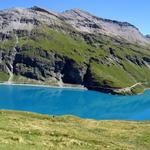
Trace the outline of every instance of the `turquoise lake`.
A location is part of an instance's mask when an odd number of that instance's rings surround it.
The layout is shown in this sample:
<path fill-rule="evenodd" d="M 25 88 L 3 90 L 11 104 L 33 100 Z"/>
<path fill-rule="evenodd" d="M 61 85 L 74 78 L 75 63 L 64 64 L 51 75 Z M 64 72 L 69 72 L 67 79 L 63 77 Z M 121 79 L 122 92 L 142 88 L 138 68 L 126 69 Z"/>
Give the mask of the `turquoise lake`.
<path fill-rule="evenodd" d="M 133 96 L 116 96 L 92 91 L 73 89 L 64 89 L 54 88 L 38 87 L 28 86 L 6 85 L 0 85 L 0 109 L 15 110 L 27 111 L 44 114 L 53 115 L 73 115 L 84 118 L 103 120 L 150 120 L 150 91 L 146 91 L 144 94 Z"/>

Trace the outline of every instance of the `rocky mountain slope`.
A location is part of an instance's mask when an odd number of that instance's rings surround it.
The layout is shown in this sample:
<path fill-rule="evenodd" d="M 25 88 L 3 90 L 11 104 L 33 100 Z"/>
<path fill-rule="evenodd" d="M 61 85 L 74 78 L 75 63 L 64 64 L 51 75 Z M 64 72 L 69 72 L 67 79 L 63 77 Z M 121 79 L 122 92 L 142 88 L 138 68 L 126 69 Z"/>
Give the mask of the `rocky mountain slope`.
<path fill-rule="evenodd" d="M 130 24 L 126 22 L 121 22 L 113 20 L 105 19 L 97 17 L 92 15 L 87 12 L 82 11 L 78 9 L 75 9 L 64 12 L 62 15 L 62 18 L 68 23 L 71 25 L 77 30 L 81 32 L 85 32 L 95 34 L 102 34 L 122 39 L 122 38 L 130 42 L 133 42 L 141 44 L 145 43 L 149 43 L 150 41 L 143 36 L 135 26 Z"/>
<path fill-rule="evenodd" d="M 62 86 L 64 84 L 82 85 L 90 89 L 106 92 L 126 94 L 130 94 L 142 92 L 145 88 L 150 87 L 150 39 L 146 36 L 142 35 L 136 27 L 128 23 L 99 18 L 88 13 L 77 9 L 72 10 L 61 13 L 57 13 L 37 7 L 27 9 L 21 8 L 14 8 L 0 11 L 0 81 L 9 83 L 14 82 L 32 82 Z"/>

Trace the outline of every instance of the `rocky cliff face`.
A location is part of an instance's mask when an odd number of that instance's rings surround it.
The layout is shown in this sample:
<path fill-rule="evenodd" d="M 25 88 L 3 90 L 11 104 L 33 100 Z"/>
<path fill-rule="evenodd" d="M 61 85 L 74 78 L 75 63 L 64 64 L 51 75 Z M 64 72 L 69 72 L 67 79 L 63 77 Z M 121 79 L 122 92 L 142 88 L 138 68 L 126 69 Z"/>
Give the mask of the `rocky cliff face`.
<path fill-rule="evenodd" d="M 89 89 L 114 93 L 114 89 L 118 89 L 130 86 L 138 82 L 144 83 L 138 89 L 143 89 L 143 86 L 149 86 L 150 79 L 148 75 L 150 75 L 150 50 L 148 46 L 150 43 L 149 37 L 144 37 L 135 26 L 128 23 L 99 18 L 88 13 L 77 9 L 64 12 L 65 13 L 57 13 L 37 7 L 27 9 L 19 8 L 14 8 L 0 11 L 0 78 L 1 82 L 9 80 L 16 82 L 21 82 L 18 78 L 23 77 L 32 80 L 40 81 L 48 84 L 52 80 L 56 82 L 63 81 L 64 83 L 84 85 Z M 129 93 L 136 93 L 137 89 L 132 89 Z M 15 76 L 13 77 L 9 78 L 11 72 Z"/>

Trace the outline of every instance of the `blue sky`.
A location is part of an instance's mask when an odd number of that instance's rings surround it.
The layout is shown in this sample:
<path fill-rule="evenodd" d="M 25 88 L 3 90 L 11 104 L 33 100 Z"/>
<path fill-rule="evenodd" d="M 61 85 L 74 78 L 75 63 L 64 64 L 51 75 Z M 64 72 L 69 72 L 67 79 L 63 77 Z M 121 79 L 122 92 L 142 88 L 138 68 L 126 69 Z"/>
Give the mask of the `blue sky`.
<path fill-rule="evenodd" d="M 150 0 L 0 0 L 0 9 L 3 9 L 13 7 L 30 7 L 35 5 L 59 12 L 73 8 L 79 8 L 90 12 L 91 13 L 104 18 L 113 19 L 121 21 L 126 21 L 138 27 L 143 34 L 150 34 Z"/>

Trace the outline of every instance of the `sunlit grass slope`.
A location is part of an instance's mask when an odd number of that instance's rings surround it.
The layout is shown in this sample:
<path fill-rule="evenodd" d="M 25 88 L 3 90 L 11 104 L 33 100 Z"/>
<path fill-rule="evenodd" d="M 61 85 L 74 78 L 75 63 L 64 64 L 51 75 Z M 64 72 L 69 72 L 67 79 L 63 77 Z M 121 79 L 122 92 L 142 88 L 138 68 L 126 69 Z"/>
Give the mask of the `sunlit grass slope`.
<path fill-rule="evenodd" d="M 3 150 L 54 150 L 61 150 L 59 149 L 66 150 L 99 150 L 146 150 L 150 149 L 150 122 L 144 122 L 122 121 L 106 121 L 84 120 L 76 117 L 70 116 L 64 116 L 60 117 L 56 116 L 47 116 L 29 113 L 9 111 L 0 111 L 0 149 Z"/>

